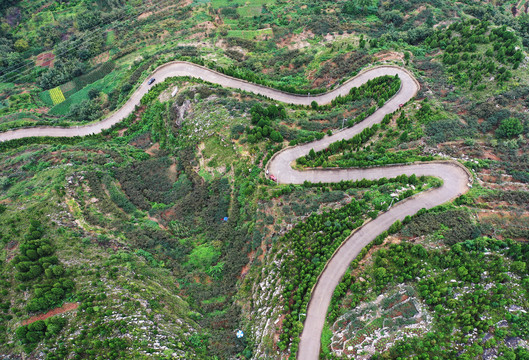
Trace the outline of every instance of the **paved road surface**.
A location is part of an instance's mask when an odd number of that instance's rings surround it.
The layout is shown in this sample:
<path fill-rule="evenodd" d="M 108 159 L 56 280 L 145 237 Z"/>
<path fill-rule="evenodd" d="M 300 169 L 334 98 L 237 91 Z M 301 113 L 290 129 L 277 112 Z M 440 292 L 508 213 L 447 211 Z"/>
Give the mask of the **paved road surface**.
<path fill-rule="evenodd" d="M 157 68 L 149 78 L 145 80 L 122 107 L 103 120 L 92 124 L 69 128 L 53 127 L 36 127 L 14 130 L 0 133 L 0 141 L 37 136 L 65 137 L 82 136 L 98 133 L 111 127 L 131 114 L 142 98 L 154 84 L 150 86 L 146 82 L 152 77 L 156 78 L 155 84 L 161 82 L 169 77 L 186 76 L 197 78 L 226 87 L 238 89 L 265 96 L 278 101 L 293 104 L 310 105 L 312 101 L 316 101 L 319 105 L 329 103 L 339 95 L 347 95 L 350 89 L 360 85 L 371 79 L 387 74 L 405 73 L 405 70 L 388 66 L 373 68 L 348 81 L 338 88 L 328 93 L 312 96 L 293 95 L 231 77 L 225 75 L 198 65 L 186 62 L 171 62 Z M 407 85 L 402 87 L 408 89 Z"/>
<path fill-rule="evenodd" d="M 442 187 L 422 193 L 399 203 L 375 219 L 363 226 L 344 242 L 327 264 L 312 292 L 299 348 L 298 360 L 317 360 L 319 356 L 321 334 L 327 311 L 333 292 L 349 265 L 365 246 L 397 220 L 402 220 L 405 216 L 414 214 L 422 208 L 431 208 L 451 200 L 466 192 L 472 176 L 464 167 L 455 162 L 434 162 L 363 169 L 339 169 L 296 171 L 290 166 L 296 159 L 307 154 L 312 149 L 319 151 L 336 141 L 350 138 L 364 129 L 382 121 L 384 115 L 391 113 L 404 103 L 413 98 L 419 88 L 418 82 L 404 69 L 392 66 L 381 66 L 366 70 L 334 90 L 324 94 L 310 97 L 290 94 L 230 77 L 194 64 L 183 62 L 171 62 L 156 69 L 151 77 L 155 77 L 158 83 L 172 76 L 189 76 L 227 87 L 234 88 L 265 96 L 286 103 L 308 105 L 314 100 L 319 104 L 326 104 L 339 95 L 347 95 L 351 87 L 357 87 L 371 79 L 385 75 L 399 75 L 402 84 L 398 93 L 372 115 L 359 124 L 309 144 L 287 148 L 276 154 L 267 165 L 267 169 L 282 183 L 302 184 L 305 180 L 313 182 L 337 182 L 344 180 L 391 178 L 401 174 L 435 176 L 441 178 L 444 182 Z M 41 127 L 21 129 L 0 133 L 0 141 L 35 136 L 51 136 L 56 137 L 83 136 L 100 132 L 113 126 L 131 113 L 142 97 L 150 88 L 146 79 L 123 106 L 104 120 L 93 124 L 72 128 Z"/>
<path fill-rule="evenodd" d="M 365 246 L 397 220 L 402 220 L 405 216 L 414 214 L 422 208 L 431 208 L 451 200 L 468 191 L 468 183 L 472 181 L 470 173 L 460 163 L 450 161 L 379 167 L 364 169 L 331 169 L 298 171 L 293 169 L 291 165 L 298 158 L 308 154 L 311 149 L 318 151 L 326 148 L 335 141 L 350 138 L 376 123 L 380 123 L 385 115 L 391 113 L 415 96 L 420 87 L 410 73 L 400 68 L 381 67 L 376 69 L 376 76 L 397 74 L 401 80 L 402 86 L 398 93 L 372 115 L 359 124 L 309 144 L 287 148 L 276 154 L 267 165 L 269 172 L 275 176 L 279 183 L 288 183 L 300 184 L 305 181 L 316 182 L 338 182 L 342 180 L 378 179 L 382 177 L 391 178 L 402 174 L 433 176 L 443 179 L 443 185 L 439 188 L 419 194 L 394 206 L 390 210 L 363 226 L 344 242 L 327 264 L 313 290 L 309 304 L 299 347 L 298 360 L 317 360 L 319 356 L 321 335 L 326 315 L 334 290 L 350 264 Z M 352 81 L 358 86 L 365 72 Z"/>

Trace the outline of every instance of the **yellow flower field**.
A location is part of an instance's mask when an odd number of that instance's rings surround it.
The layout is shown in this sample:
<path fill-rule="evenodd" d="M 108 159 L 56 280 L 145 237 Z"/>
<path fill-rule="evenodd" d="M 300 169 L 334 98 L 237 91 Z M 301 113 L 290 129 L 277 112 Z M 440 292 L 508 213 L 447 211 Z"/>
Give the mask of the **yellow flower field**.
<path fill-rule="evenodd" d="M 65 101 L 65 98 L 60 87 L 57 87 L 49 90 L 51 99 L 52 99 L 54 105 L 56 105 Z"/>

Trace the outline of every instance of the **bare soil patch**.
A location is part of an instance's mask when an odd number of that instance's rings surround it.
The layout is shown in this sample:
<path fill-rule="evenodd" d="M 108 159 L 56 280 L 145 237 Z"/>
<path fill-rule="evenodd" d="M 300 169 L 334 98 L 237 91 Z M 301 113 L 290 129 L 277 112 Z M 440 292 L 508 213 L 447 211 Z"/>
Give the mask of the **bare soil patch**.
<path fill-rule="evenodd" d="M 310 31 L 304 31 L 299 34 L 292 34 L 282 39 L 276 43 L 277 47 L 282 48 L 286 47 L 290 50 L 300 49 L 306 47 L 307 47 L 311 44 L 306 40 L 314 38 L 314 34 Z"/>
<path fill-rule="evenodd" d="M 404 57 L 404 54 L 402 53 L 391 51 L 381 51 L 383 52 L 376 53 L 374 56 L 380 61 L 392 61 L 390 60 L 397 61 L 403 61 Z"/>
<path fill-rule="evenodd" d="M 174 182 L 177 180 L 177 170 L 176 163 L 173 163 L 168 169 L 168 174 L 170 179 Z"/>
<path fill-rule="evenodd" d="M 110 58 L 110 52 L 108 51 L 105 52 L 100 54 L 92 59 L 92 64 L 95 65 L 101 64 L 108 61 Z"/>
<path fill-rule="evenodd" d="M 157 143 L 155 143 L 145 151 L 148 154 L 152 156 L 154 156 L 159 149 L 160 149 L 160 145 L 157 141 Z"/>
<path fill-rule="evenodd" d="M 483 158 L 497 161 L 501 161 L 501 159 L 495 154 L 490 150 L 484 150 L 483 154 Z"/>
<path fill-rule="evenodd" d="M 40 320 L 44 320 L 49 318 L 50 317 L 67 312 L 77 309 L 79 305 L 78 303 L 65 303 L 62 307 L 56 308 L 49 311 L 47 313 L 34 316 L 22 322 L 22 325 L 27 325 Z"/>
<path fill-rule="evenodd" d="M 35 61 L 35 64 L 42 67 L 53 68 L 55 60 L 55 55 L 51 52 L 46 52 L 38 55 Z"/>
<path fill-rule="evenodd" d="M 167 229 L 165 225 L 162 224 L 160 220 L 150 215 L 147 215 L 148 219 L 152 221 L 156 222 L 161 229 L 165 230 Z"/>
<path fill-rule="evenodd" d="M 139 20 L 144 19 L 152 15 L 153 13 L 152 11 L 148 11 L 148 12 L 143 13 L 138 16 L 137 19 Z"/>
<path fill-rule="evenodd" d="M 10 262 L 16 255 L 17 251 L 19 247 L 19 243 L 15 241 L 11 241 L 7 244 L 6 249 L 6 253 L 7 251 L 6 258 L 6 262 Z"/>
<path fill-rule="evenodd" d="M 243 279 L 248 272 L 255 256 L 256 252 L 255 249 L 248 254 L 248 258 L 249 260 L 247 264 L 242 268 L 239 278 Z"/>

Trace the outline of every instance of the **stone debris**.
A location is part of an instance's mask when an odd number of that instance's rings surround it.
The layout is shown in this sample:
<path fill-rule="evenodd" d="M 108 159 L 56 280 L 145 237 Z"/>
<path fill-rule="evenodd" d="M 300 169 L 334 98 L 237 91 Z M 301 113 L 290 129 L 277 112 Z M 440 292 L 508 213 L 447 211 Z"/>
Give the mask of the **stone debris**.
<path fill-rule="evenodd" d="M 191 101 L 187 98 L 180 107 L 176 101 L 173 105 L 173 110 L 177 117 L 175 122 L 177 127 L 181 127 L 183 122 L 185 118 L 186 112 L 190 111 L 191 105 Z"/>

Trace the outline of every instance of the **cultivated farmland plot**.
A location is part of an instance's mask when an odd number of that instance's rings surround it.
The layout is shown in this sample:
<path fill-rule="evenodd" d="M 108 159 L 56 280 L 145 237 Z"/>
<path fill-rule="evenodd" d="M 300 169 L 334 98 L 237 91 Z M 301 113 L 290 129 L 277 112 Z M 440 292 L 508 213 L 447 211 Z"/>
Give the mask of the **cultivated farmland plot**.
<path fill-rule="evenodd" d="M 66 100 L 60 87 L 57 87 L 49 90 L 52 101 L 54 105 L 61 103 Z"/>

